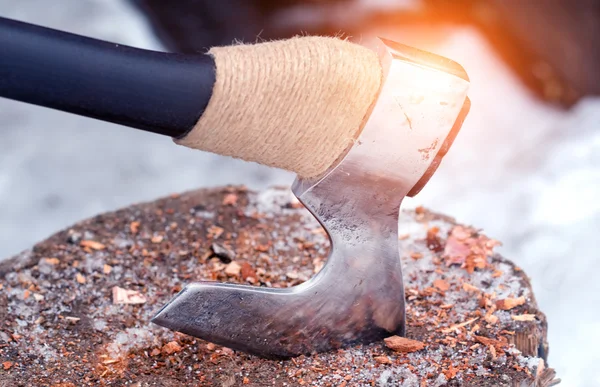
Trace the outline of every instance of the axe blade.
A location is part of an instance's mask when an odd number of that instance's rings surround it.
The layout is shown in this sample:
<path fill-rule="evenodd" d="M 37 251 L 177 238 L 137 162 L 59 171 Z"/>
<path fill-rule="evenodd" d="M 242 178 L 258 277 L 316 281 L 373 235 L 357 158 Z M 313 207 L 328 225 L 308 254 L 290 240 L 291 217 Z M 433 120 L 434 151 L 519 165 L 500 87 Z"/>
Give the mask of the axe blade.
<path fill-rule="evenodd" d="M 431 176 L 460 128 L 469 106 L 467 95 L 469 80 L 461 66 L 447 59 L 379 38 L 373 48 L 380 54 L 384 77 L 382 88 L 358 139 L 339 162 L 319 178 L 309 180 L 297 179 L 293 186 L 294 194 L 321 224 L 329 235 L 332 247 L 327 262 L 320 272 L 305 283 L 286 289 L 276 289 L 205 281 L 189 284 L 156 314 L 152 321 L 159 325 L 234 349 L 269 358 L 284 358 L 325 351 L 358 343 L 368 343 L 393 335 L 405 335 L 405 301 L 398 238 L 398 220 L 402 199 L 419 191 Z"/>

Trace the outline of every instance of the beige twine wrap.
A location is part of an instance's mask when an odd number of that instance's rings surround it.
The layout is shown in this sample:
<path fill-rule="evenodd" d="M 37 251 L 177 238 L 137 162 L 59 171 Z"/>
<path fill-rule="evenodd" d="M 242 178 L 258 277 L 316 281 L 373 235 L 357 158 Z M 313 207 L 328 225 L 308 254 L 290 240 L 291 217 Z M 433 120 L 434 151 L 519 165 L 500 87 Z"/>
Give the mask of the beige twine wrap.
<path fill-rule="evenodd" d="M 181 145 L 296 172 L 300 177 L 315 177 L 328 169 L 357 138 L 367 114 L 379 91 L 382 80 L 382 69 L 376 53 L 368 48 L 340 39 L 325 37 L 297 37 L 287 40 L 212 48 L 209 52 L 216 62 L 216 82 L 208 106 L 196 125 L 185 137 L 174 141 Z"/>

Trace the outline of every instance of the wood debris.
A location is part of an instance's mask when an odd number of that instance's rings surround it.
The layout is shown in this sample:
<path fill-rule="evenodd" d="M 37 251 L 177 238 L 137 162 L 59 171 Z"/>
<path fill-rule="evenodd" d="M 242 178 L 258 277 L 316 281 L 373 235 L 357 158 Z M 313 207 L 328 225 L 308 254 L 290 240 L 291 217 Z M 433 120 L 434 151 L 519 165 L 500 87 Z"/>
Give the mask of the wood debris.
<path fill-rule="evenodd" d="M 112 287 L 113 304 L 142 304 L 148 301 L 140 292 L 132 290 L 128 290 L 117 286 Z"/>
<path fill-rule="evenodd" d="M 523 314 L 521 315 L 512 315 L 511 318 L 516 321 L 526 322 L 527 321 L 536 321 L 536 315 L 534 314 Z"/>
<path fill-rule="evenodd" d="M 393 363 L 388 356 L 377 356 L 373 359 L 379 364 L 393 364 Z"/>
<path fill-rule="evenodd" d="M 177 200 L 165 199 L 100 216 L 57 235 L 33 250 L 30 269 L 7 269 L 16 273 L 1 280 L 3 302 L 24 304 L 35 311 L 27 326 L 11 307 L 0 331 L 0 349 L 2 360 L 14 363 L 9 371 L 0 370 L 12 380 L 27 380 L 30 385 L 50 385 L 49 375 L 69 386 L 140 384 L 151 379 L 156 385 L 221 385 L 230 379 L 234 385 L 258 385 L 268 380 L 278 380 L 289 385 L 335 387 L 345 383 L 346 387 L 377 385 L 384 372 L 390 375 L 387 385 L 401 385 L 404 375 L 413 374 L 420 387 L 441 385 L 494 385 L 500 375 L 508 374 L 516 384 L 532 385 L 536 371 L 530 359 L 536 356 L 546 336 L 545 320 L 532 297 L 527 304 L 508 312 L 495 312 L 497 298 L 517 297 L 530 288 L 525 275 L 510 269 L 510 263 L 497 255 L 486 257 L 487 265 L 473 278 L 467 272 L 467 262 L 475 264 L 477 260 L 467 257 L 460 263 L 447 264 L 450 258 L 444 255 L 448 230 L 452 230 L 454 222 L 422 209 L 413 229 L 423 231 L 406 235 L 399 243 L 405 250 L 401 257 L 406 288 L 406 335 L 412 339 L 397 338 L 406 343 L 395 351 L 380 342 L 309 356 L 301 356 L 285 362 L 273 362 L 236 352 L 186 335 L 157 330 L 147 323 L 157 311 L 153 305 L 164 305 L 186 283 L 199 279 L 253 284 L 267 288 L 285 288 L 295 285 L 324 264 L 330 244 L 316 221 L 308 222 L 305 209 L 280 211 L 290 197 L 289 188 L 284 191 L 286 200 L 272 202 L 272 197 L 247 196 L 239 191 L 205 190 L 183 195 Z M 478 256 L 490 249 L 477 229 L 454 230 L 457 241 L 470 247 L 469 255 Z M 39 340 L 39 344 L 56 349 L 56 358 L 39 367 L 28 366 L 30 359 L 39 357 L 28 343 Z M 79 245 L 82 240 L 110 241 L 102 252 Z M 217 256 L 211 247 L 212 243 L 231 251 L 230 259 Z M 134 294 L 133 300 L 123 296 L 97 297 L 117 285 L 116 293 Z M 536 321 L 522 322 L 509 318 L 510 314 L 520 316 L 536 313 Z M 229 192 L 239 196 L 235 208 L 222 202 Z M 231 261 L 240 266 L 231 277 L 224 272 Z M 55 310 L 58 304 L 70 306 L 67 318 Z M 111 303 L 128 303 L 137 299 L 147 305 L 118 306 Z M 86 277 L 86 283 L 78 285 L 75 280 L 77 272 Z M 162 243 L 151 243 L 151 237 L 163 237 Z M 416 222 L 412 214 L 403 221 Z M 530 344 L 518 347 L 523 338 Z M 22 302 L 26 289 L 30 298 Z M 520 356 L 529 360 L 526 367 Z"/>
<path fill-rule="evenodd" d="M 502 244 L 481 234 L 473 228 L 458 225 L 453 227 L 449 234 L 444 251 L 444 257 L 448 266 L 457 264 L 466 269 L 468 273 L 473 273 L 477 269 L 482 270 L 488 266 L 488 257 L 493 255 L 493 249 Z"/>
<path fill-rule="evenodd" d="M 5 361 L 1 364 L 3 365 L 3 369 L 6 371 L 13 367 L 14 363 L 9 361 Z"/>
<path fill-rule="evenodd" d="M 225 230 L 223 228 L 216 226 L 212 226 L 208 228 L 208 233 L 207 237 L 213 239 L 217 239 L 223 234 Z"/>
<path fill-rule="evenodd" d="M 460 369 L 455 367 L 451 364 L 450 364 L 448 368 L 445 370 L 443 372 L 446 377 L 447 380 L 450 380 L 455 378 Z"/>
<path fill-rule="evenodd" d="M 80 284 L 85 284 L 86 282 L 86 277 L 79 273 L 77 273 L 76 276 L 76 281 Z"/>
<path fill-rule="evenodd" d="M 384 341 L 386 346 L 394 351 L 404 353 L 408 353 L 418 351 L 424 348 L 425 344 L 422 342 L 398 336 L 392 336 L 384 339 Z"/>
<path fill-rule="evenodd" d="M 525 297 L 521 296 L 522 297 L 514 298 L 509 298 L 503 299 L 496 301 L 496 305 L 497 309 L 502 310 L 510 310 L 518 306 L 525 305 L 526 301 Z"/>
<path fill-rule="evenodd" d="M 241 267 L 237 262 L 233 261 L 232 260 L 225 268 L 225 273 L 229 276 L 239 276 L 241 271 Z"/>
<path fill-rule="evenodd" d="M 150 356 L 154 357 L 159 355 L 161 354 L 161 350 L 159 348 L 155 348 L 151 351 Z"/>
<path fill-rule="evenodd" d="M 443 292 L 447 291 L 449 288 L 450 290 L 450 286 L 448 282 L 442 279 L 437 279 L 433 282 L 433 286 L 439 290 Z"/>
<path fill-rule="evenodd" d="M 43 258 L 43 260 L 42 260 L 45 264 L 52 265 L 58 265 L 60 262 L 60 260 L 56 258 Z"/>
<path fill-rule="evenodd" d="M 138 221 L 134 221 L 130 223 L 129 227 L 131 234 L 135 235 L 139 232 L 139 228 L 141 223 Z"/>
<path fill-rule="evenodd" d="M 162 353 L 165 354 L 169 355 L 174 353 L 179 352 L 183 349 L 179 343 L 175 341 L 171 341 L 163 346 L 161 350 Z"/>
<path fill-rule="evenodd" d="M 103 250 L 107 247 L 105 245 L 99 242 L 91 240 L 83 240 L 80 242 L 80 246 L 89 248 L 93 250 L 97 250 L 98 251 Z"/>
<path fill-rule="evenodd" d="M 449 333 L 454 331 L 458 329 L 466 326 L 478 320 L 479 318 L 480 317 L 476 317 L 462 323 L 456 324 L 451 326 L 451 327 L 440 330 L 444 333 Z"/>
<path fill-rule="evenodd" d="M 237 195 L 233 193 L 229 193 L 224 196 L 222 203 L 222 205 L 227 206 L 233 206 L 237 205 L 238 197 Z"/>
<path fill-rule="evenodd" d="M 486 314 L 484 318 L 486 322 L 492 325 L 496 324 L 499 320 L 499 318 L 493 314 Z"/>
<path fill-rule="evenodd" d="M 256 280 L 258 277 L 256 272 L 252 266 L 247 262 L 243 262 L 241 265 L 241 271 L 240 269 L 241 278 L 244 280 Z"/>
<path fill-rule="evenodd" d="M 474 339 L 485 346 L 494 346 L 496 350 L 502 350 L 508 343 L 505 341 L 498 340 L 482 336 L 473 335 Z"/>
<path fill-rule="evenodd" d="M 470 284 L 465 282 L 464 284 L 463 282 L 463 290 L 469 293 L 472 292 L 476 292 L 474 293 L 481 292 L 481 290 L 480 289 Z"/>

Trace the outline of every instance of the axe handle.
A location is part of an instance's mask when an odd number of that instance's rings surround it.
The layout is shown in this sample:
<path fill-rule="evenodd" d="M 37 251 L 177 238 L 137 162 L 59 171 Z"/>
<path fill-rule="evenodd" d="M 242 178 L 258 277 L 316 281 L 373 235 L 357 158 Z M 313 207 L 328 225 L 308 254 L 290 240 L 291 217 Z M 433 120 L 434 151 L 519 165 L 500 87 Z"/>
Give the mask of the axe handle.
<path fill-rule="evenodd" d="M 365 47 L 338 38 L 318 37 L 302 37 L 258 44 L 215 47 L 206 55 L 182 55 L 137 49 L 12 20 L 0 18 L 0 96 L 170 136 L 182 145 L 292 171 L 305 178 L 319 176 L 339 159 L 357 138 L 381 87 L 382 71 L 378 55 Z"/>
<path fill-rule="evenodd" d="M 0 96 L 20 101 L 175 137 L 183 135 L 194 126 L 209 101 L 214 83 L 214 63 L 211 57 L 206 55 L 188 56 L 137 49 L 12 20 L 0 18 Z"/>

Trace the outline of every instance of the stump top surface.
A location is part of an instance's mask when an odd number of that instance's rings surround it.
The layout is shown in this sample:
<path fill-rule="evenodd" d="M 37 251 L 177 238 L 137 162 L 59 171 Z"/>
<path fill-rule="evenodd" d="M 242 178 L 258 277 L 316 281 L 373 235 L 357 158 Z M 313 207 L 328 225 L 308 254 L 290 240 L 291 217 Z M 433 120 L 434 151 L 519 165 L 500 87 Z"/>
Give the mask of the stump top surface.
<path fill-rule="evenodd" d="M 422 209 L 401 214 L 400 240 L 406 289 L 408 337 L 425 343 L 425 349 L 410 353 L 395 353 L 382 342 L 286 361 L 271 361 L 236 352 L 153 325 L 148 320 L 184 285 L 198 279 L 251 283 L 258 286 L 285 287 L 301 283 L 318 271 L 327 255 L 329 242 L 321 227 L 286 189 L 271 189 L 258 193 L 234 187 L 194 191 L 100 215 L 60 232 L 18 256 L 0 263 L 0 386 L 238 386 L 374 386 L 551 386 L 555 373 L 543 364 L 547 352 L 545 315 L 538 310 L 527 276 L 510 262 L 493 253 L 494 242 L 470 227 L 458 225 L 451 219 Z"/>

